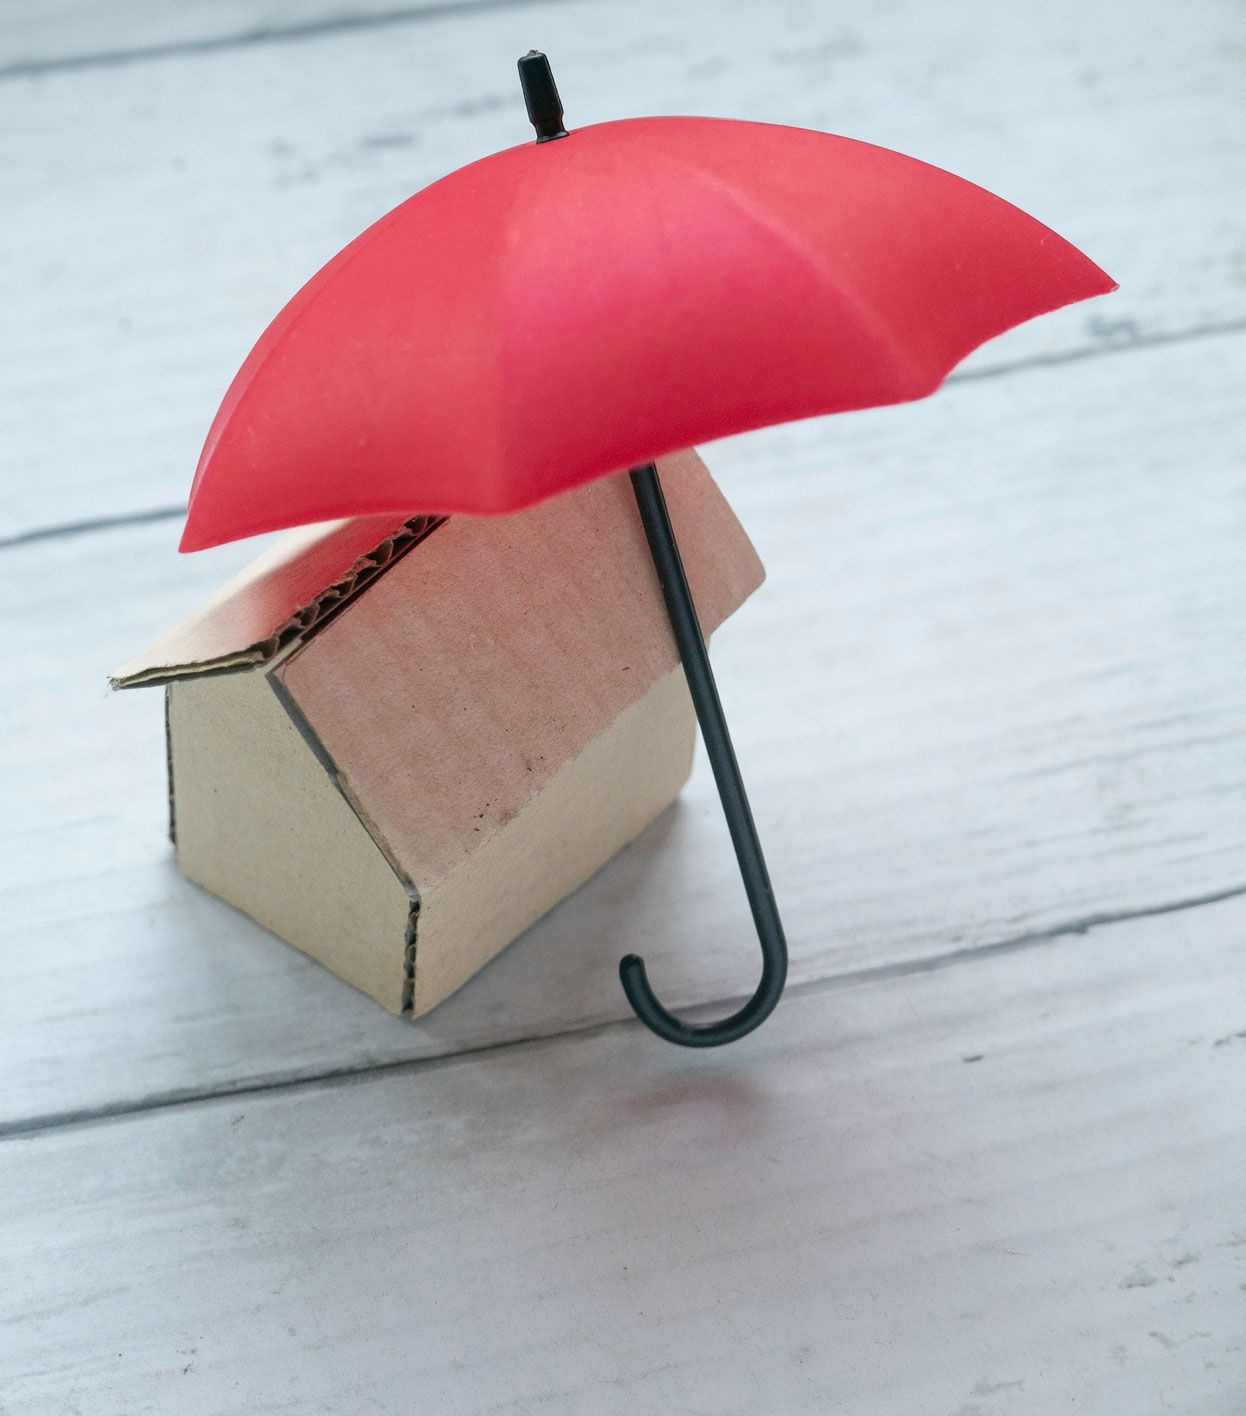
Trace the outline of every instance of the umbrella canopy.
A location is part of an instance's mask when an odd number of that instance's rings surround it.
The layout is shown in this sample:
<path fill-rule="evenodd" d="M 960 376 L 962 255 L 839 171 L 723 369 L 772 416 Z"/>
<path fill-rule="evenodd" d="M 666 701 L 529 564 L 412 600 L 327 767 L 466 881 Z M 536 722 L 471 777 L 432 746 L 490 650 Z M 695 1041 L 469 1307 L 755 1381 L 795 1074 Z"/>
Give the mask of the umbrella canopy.
<path fill-rule="evenodd" d="M 1003 200 L 945 171 L 878 146 L 818 132 L 750 122 L 672 116 L 611 122 L 503 151 L 452 173 L 389 212 L 323 267 L 280 312 L 241 367 L 211 427 L 193 485 L 183 551 L 299 523 L 363 513 L 502 513 L 685 446 L 792 419 L 920 398 L 933 392 L 955 364 L 982 342 L 1033 316 L 1114 288 L 1111 278 L 1060 236 Z"/>

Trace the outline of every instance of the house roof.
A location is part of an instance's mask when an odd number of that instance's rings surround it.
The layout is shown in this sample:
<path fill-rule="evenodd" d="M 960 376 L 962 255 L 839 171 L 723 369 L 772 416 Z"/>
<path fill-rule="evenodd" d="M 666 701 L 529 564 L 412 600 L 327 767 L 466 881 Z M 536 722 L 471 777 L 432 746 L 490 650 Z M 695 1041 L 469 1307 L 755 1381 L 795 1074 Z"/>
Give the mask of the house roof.
<path fill-rule="evenodd" d="M 270 663 L 292 641 L 305 635 L 438 523 L 436 518 L 419 517 L 400 523 L 393 517 L 359 517 L 297 528 L 281 536 L 260 556 L 222 586 L 209 599 L 110 674 L 114 688 L 129 688 Z"/>
<path fill-rule="evenodd" d="M 295 543 L 287 537 L 250 570 L 113 676 L 122 686 L 266 662 L 280 697 L 396 869 L 418 885 L 441 877 L 467 857 L 485 834 L 506 824 L 562 768 L 679 662 L 628 478 L 615 475 L 510 516 L 411 523 L 370 552 L 360 551 L 378 531 L 376 520 L 345 522 Z M 662 483 L 706 636 L 760 584 L 764 573 L 750 542 L 698 456 L 690 450 L 659 460 Z M 312 584 L 329 578 L 340 611 L 328 614 Z M 293 647 L 281 655 L 283 633 Z"/>

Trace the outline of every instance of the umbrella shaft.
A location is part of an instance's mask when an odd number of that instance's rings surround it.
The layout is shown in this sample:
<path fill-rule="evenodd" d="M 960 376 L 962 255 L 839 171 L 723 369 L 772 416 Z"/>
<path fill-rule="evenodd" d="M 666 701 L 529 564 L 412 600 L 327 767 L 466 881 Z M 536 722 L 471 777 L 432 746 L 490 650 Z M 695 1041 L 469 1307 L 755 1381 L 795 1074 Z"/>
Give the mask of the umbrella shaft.
<path fill-rule="evenodd" d="M 692 1046 L 709 1046 L 733 1040 L 756 1027 L 773 1009 L 783 990 L 787 966 L 786 943 L 768 872 L 714 679 L 702 631 L 655 465 L 651 463 L 630 470 L 632 485 L 707 752 L 715 778 L 763 953 L 763 975 L 755 995 L 735 1014 L 719 1023 L 697 1026 L 681 1023 L 658 1004 L 651 994 L 634 997 L 625 972 L 624 982 L 634 1007 L 647 1024 L 669 1040 Z"/>

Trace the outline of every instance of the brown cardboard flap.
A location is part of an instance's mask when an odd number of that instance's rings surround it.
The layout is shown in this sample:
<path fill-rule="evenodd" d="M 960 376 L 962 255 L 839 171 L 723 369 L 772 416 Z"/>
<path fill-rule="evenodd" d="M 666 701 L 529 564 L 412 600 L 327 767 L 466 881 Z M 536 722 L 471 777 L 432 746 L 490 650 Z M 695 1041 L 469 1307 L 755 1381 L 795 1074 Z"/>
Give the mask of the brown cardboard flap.
<path fill-rule="evenodd" d="M 508 517 L 452 517 L 414 554 L 405 557 L 273 671 L 332 762 L 340 784 L 393 864 L 424 893 L 518 814 L 552 777 L 680 663 L 628 477 L 610 476 Z M 696 453 L 684 452 L 660 460 L 663 485 L 706 636 L 761 583 L 764 570 L 741 526 Z"/>
<path fill-rule="evenodd" d="M 109 676 L 114 688 L 128 688 L 244 668 L 268 662 L 290 643 L 317 625 L 440 522 L 437 518 L 419 517 L 397 524 L 392 516 L 360 517 L 298 528 L 286 534 L 200 606 Z"/>

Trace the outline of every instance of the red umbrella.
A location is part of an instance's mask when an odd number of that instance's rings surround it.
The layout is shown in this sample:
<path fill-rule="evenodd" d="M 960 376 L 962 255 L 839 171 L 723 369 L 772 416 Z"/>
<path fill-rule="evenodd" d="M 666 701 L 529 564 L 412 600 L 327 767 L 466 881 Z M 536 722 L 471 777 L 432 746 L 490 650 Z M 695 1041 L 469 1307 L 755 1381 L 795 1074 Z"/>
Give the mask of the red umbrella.
<path fill-rule="evenodd" d="M 732 1041 L 758 1025 L 777 1003 L 786 974 L 786 944 L 653 460 L 685 446 L 781 421 L 926 397 L 972 348 L 1028 318 L 1115 288 L 1107 275 L 1061 237 L 998 197 L 939 169 L 878 146 L 812 131 L 755 123 L 687 117 L 618 121 L 567 133 L 547 59 L 533 51 L 518 66 L 537 139 L 454 171 L 385 215 L 322 268 L 274 319 L 242 366 L 213 421 L 193 484 L 183 551 L 295 524 L 356 514 L 503 513 L 628 467 L 764 949 L 762 984 L 743 1008 L 717 1024 L 687 1025 L 658 1004 L 636 955 L 619 966 L 634 1009 L 661 1036 L 692 1047 Z"/>

